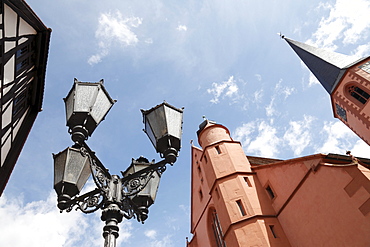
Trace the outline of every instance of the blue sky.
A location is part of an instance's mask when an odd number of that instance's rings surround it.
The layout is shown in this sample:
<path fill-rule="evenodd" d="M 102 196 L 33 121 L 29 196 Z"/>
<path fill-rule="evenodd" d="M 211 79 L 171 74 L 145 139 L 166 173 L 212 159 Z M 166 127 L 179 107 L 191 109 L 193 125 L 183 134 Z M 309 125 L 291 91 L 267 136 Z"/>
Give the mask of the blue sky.
<path fill-rule="evenodd" d="M 68 94 L 74 79 L 96 82 L 103 78 L 111 97 L 118 100 L 106 118 L 95 131 L 88 144 L 113 174 L 118 174 L 130 164 L 131 159 L 142 155 L 150 159 L 160 159 L 144 133 L 140 109 L 149 109 L 165 100 L 176 107 L 185 107 L 182 150 L 175 165 L 167 169 L 162 178 L 156 202 L 150 209 L 149 217 L 144 225 L 132 220 L 121 223 L 118 246 L 185 246 L 185 238 L 190 236 L 190 140 L 197 145 L 196 134 L 203 115 L 228 127 L 234 140 L 241 141 L 246 154 L 286 159 L 318 153 L 344 153 L 350 149 L 354 155 L 369 158 L 370 148 L 338 120 L 334 119 L 328 94 L 309 72 L 286 42 L 275 33 L 281 32 L 289 38 L 349 55 L 361 57 L 370 56 L 370 2 L 365 0 L 297 1 L 293 0 L 277 1 L 227 1 L 221 0 L 201 1 L 117 1 L 66 0 L 58 1 L 27 0 L 27 2 L 47 26 L 53 29 L 48 62 L 44 104 L 3 195 L 0 199 L 0 217 L 4 223 L 0 225 L 0 246 L 103 246 L 100 212 L 88 216 L 78 211 L 60 214 L 56 206 L 56 197 L 53 188 L 53 162 L 51 153 L 57 153 L 72 145 L 65 122 L 63 97 Z M 90 181 L 86 186 L 92 190 L 93 185 Z"/>

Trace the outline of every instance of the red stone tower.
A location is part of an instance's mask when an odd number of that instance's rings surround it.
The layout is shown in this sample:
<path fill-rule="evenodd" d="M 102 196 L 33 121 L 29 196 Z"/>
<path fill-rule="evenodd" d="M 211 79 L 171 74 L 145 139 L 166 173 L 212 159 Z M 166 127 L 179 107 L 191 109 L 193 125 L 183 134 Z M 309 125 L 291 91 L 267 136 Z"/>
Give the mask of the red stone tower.
<path fill-rule="evenodd" d="M 198 141 L 202 149 L 192 146 L 191 217 L 191 231 L 193 235 L 192 241 L 188 243 L 188 247 L 220 247 L 231 246 L 290 246 L 290 245 L 271 205 L 270 199 L 257 178 L 256 173 L 252 172 L 250 163 L 245 155 L 239 142 L 233 141 L 227 128 L 207 120 L 200 125 L 198 132 Z M 280 235 L 277 239 L 275 235 Z"/>
<path fill-rule="evenodd" d="M 359 59 L 354 59 L 348 56 L 328 51 L 286 38 L 285 39 L 288 43 L 316 77 L 330 95 L 334 117 L 339 119 L 368 144 L 370 145 L 370 105 L 369 101 L 370 95 L 370 57 Z"/>
<path fill-rule="evenodd" d="M 305 247 L 320 246 L 354 246 L 368 247 L 370 242 L 370 171 L 370 159 L 336 154 L 317 154 L 286 160 L 281 160 L 249 156 L 245 156 L 240 144 L 232 139 L 227 128 L 221 125 L 206 120 L 201 124 L 197 134 L 201 149 L 192 145 L 191 200 L 191 232 L 193 236 L 191 241 L 187 243 L 188 247 L 280 247 L 299 246 Z"/>

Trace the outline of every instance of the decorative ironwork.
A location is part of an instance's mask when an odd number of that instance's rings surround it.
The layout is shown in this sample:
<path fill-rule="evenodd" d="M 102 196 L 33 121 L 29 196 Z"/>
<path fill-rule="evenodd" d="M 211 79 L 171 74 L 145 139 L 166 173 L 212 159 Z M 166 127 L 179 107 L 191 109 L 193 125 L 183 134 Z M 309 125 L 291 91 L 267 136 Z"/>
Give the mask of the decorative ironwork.
<path fill-rule="evenodd" d="M 79 148 L 82 155 L 87 156 L 90 160 L 90 165 L 92 177 L 94 182 L 97 187 L 95 190 L 73 198 L 70 201 L 65 211 L 70 212 L 74 208 L 88 214 L 96 211 L 99 209 L 107 207 L 106 201 L 110 190 L 110 184 L 112 176 L 86 144 L 85 142 L 82 146 L 74 146 L 75 148 Z M 148 212 L 147 208 L 141 208 L 133 203 L 130 198 L 136 195 L 145 189 L 149 182 L 154 176 L 155 171 L 161 176 L 166 169 L 167 160 L 163 160 L 157 163 L 153 161 L 150 163 L 145 163 L 148 167 L 122 178 L 119 178 L 121 182 L 121 188 L 119 188 L 122 198 L 120 201 L 113 201 L 124 213 L 123 215 L 126 219 L 130 219 L 136 216 L 137 220 L 140 222 L 144 222 L 147 217 L 142 217 L 142 214 L 146 215 Z"/>
<path fill-rule="evenodd" d="M 125 172 L 121 172 L 123 176 L 111 175 L 109 172 L 85 142 L 105 116 L 115 102 L 110 97 L 104 88 L 103 82 L 95 83 L 84 83 L 76 80 L 73 87 L 65 100 L 66 108 L 67 122 L 74 145 L 54 156 L 54 167 L 55 171 L 54 182 L 54 187 L 58 195 L 58 208 L 62 211 L 69 212 L 73 209 L 80 210 L 85 213 L 92 213 L 102 208 L 102 214 L 101 218 L 105 223 L 103 235 L 105 240 L 104 246 L 109 247 L 116 246 L 116 239 L 119 235 L 119 229 L 118 225 L 124 217 L 128 219 L 134 218 L 143 223 L 148 217 L 148 208 L 154 203 L 161 176 L 166 169 L 167 164 L 173 164 L 176 160 L 180 146 L 182 127 L 182 111 L 164 102 L 148 111 L 143 111 L 143 116 L 153 129 L 164 131 L 157 133 L 158 145 L 154 146 L 164 159 L 155 164 L 154 160 L 150 163 L 144 156 L 134 160 Z M 78 195 L 91 174 L 96 187 L 93 191 Z M 164 122 L 159 120 L 175 118 L 177 121 Z M 170 136 L 162 134 L 168 132 L 169 127 L 173 132 Z M 164 119 L 156 117 L 159 113 Z M 94 102 L 91 106 L 87 102 Z M 75 97 L 77 93 L 81 97 Z M 91 96 L 95 97 L 92 101 Z M 166 113 L 170 116 L 165 117 Z"/>
<path fill-rule="evenodd" d="M 92 213 L 103 207 L 104 201 L 104 197 L 103 193 L 99 189 L 95 189 L 94 191 L 87 193 L 72 200 L 71 201 L 71 205 L 65 211 L 70 212 L 76 205 L 76 210 L 79 210 L 78 209 L 87 214 Z"/>

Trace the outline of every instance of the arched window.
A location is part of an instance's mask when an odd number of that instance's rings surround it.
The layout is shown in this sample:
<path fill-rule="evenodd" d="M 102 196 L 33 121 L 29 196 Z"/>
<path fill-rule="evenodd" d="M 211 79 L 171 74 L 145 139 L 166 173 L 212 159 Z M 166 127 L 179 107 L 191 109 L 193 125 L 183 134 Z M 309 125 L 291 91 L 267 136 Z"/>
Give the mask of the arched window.
<path fill-rule="evenodd" d="M 212 246 L 219 247 L 226 247 L 226 244 L 223 238 L 223 234 L 219 220 L 218 216 L 215 209 L 213 208 L 211 208 L 209 212 L 209 220 L 210 226 L 212 233 L 211 235 L 213 235 L 210 240 L 211 240 L 211 242 Z M 212 238 L 213 236 L 213 240 Z"/>
<path fill-rule="evenodd" d="M 361 103 L 364 104 L 367 102 L 370 96 L 369 94 L 360 88 L 354 85 L 348 87 L 348 91 L 352 97 L 353 97 Z"/>

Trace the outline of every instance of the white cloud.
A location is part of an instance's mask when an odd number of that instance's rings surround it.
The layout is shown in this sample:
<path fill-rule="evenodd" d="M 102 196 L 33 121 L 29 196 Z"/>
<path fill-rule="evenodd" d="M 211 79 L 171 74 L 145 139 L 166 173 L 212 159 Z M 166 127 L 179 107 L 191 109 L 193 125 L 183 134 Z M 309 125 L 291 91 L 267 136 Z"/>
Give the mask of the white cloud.
<path fill-rule="evenodd" d="M 228 80 L 220 83 L 215 83 L 217 82 L 212 83 L 212 88 L 208 89 L 207 90 L 208 93 L 213 95 L 214 97 L 209 101 L 215 104 L 219 103 L 219 99 L 227 97 L 233 99 L 238 98 L 238 91 L 239 89 L 233 76 L 230 76 Z"/>
<path fill-rule="evenodd" d="M 275 93 L 275 94 L 282 95 L 284 96 L 284 100 L 294 92 L 295 92 L 295 88 L 293 87 L 284 86 L 282 85 L 283 81 L 281 78 L 277 84 L 276 83 L 275 90 L 274 89 Z"/>
<path fill-rule="evenodd" d="M 258 129 L 258 136 L 253 140 L 252 140 L 247 148 L 247 152 L 249 153 L 253 153 L 264 157 L 274 157 L 279 153 L 278 146 L 280 144 L 280 140 L 276 135 L 277 131 L 276 128 L 275 128 L 264 121 L 263 121 L 259 124 Z"/>
<path fill-rule="evenodd" d="M 293 151 L 296 156 L 300 155 L 303 151 L 310 143 L 312 139 L 311 134 L 311 124 L 314 119 L 312 116 L 307 116 L 305 115 L 303 120 L 301 121 L 290 121 L 289 124 L 289 128 L 285 133 L 283 137 L 284 140 Z"/>
<path fill-rule="evenodd" d="M 323 130 L 321 131 L 321 135 L 324 140 L 323 144 L 317 149 L 317 152 L 326 153 L 330 153 L 345 154 L 348 149 L 349 151 L 352 147 L 352 142 L 357 138 L 355 134 L 345 125 L 339 121 L 334 122 L 325 122 Z"/>
<path fill-rule="evenodd" d="M 235 140 L 239 140 L 242 144 L 247 154 L 260 156 L 267 157 L 275 157 L 275 155 L 279 153 L 278 147 L 281 142 L 277 136 L 277 132 L 276 128 L 269 124 L 265 121 L 256 121 L 244 124 L 236 129 L 233 135 Z M 256 137 L 252 138 L 252 135 Z"/>
<path fill-rule="evenodd" d="M 233 136 L 233 139 L 241 142 L 244 147 L 247 147 L 251 141 L 251 134 L 254 132 L 256 124 L 253 120 L 252 122 L 246 123 L 239 127 L 237 127 L 232 136 Z"/>
<path fill-rule="evenodd" d="M 88 63 L 91 65 L 101 62 L 102 58 L 108 55 L 112 45 L 117 44 L 124 47 L 134 45 L 138 43 L 139 41 L 136 34 L 132 30 L 132 28 L 138 28 L 142 23 L 142 18 L 137 17 L 133 17 L 123 18 L 122 14 L 118 10 L 114 14 L 110 13 L 102 13 L 99 18 L 99 23 L 96 31 L 95 36 L 98 41 L 98 45 L 99 49 L 97 53 L 93 55 L 88 59 Z"/>
<path fill-rule="evenodd" d="M 166 235 L 166 236 L 159 240 L 153 240 L 150 242 L 150 246 L 153 247 L 172 247 L 174 246 L 170 235 Z"/>
<path fill-rule="evenodd" d="M 324 125 L 325 125 L 323 129 L 320 133 L 321 137 L 324 141 L 322 145 L 318 149 L 317 147 L 317 152 L 326 153 L 333 153 L 345 155 L 347 151 L 351 151 L 352 155 L 360 157 L 369 158 L 370 156 L 370 146 L 360 139 L 358 137 L 356 134 L 340 121 L 334 122 L 325 122 Z"/>
<path fill-rule="evenodd" d="M 286 87 L 282 89 L 282 94 L 284 95 L 284 99 L 285 99 L 290 96 L 294 91 L 295 93 L 295 88 L 291 87 Z"/>
<path fill-rule="evenodd" d="M 316 84 L 320 84 L 320 83 L 316 77 L 310 72 L 307 67 L 304 68 L 308 70 L 306 71 L 309 71 L 309 83 L 308 86 L 310 87 Z"/>
<path fill-rule="evenodd" d="M 278 101 L 280 102 L 286 100 L 288 97 L 296 91 L 295 88 L 281 85 L 283 84 L 283 80 L 281 78 L 277 84 L 276 84 L 274 89 L 273 94 L 271 97 L 270 103 L 265 107 L 266 115 L 266 116 L 271 117 L 274 115 L 278 115 L 279 113 L 276 109 L 275 104 L 276 106 L 275 102 Z M 282 94 L 283 98 L 281 101 L 279 101 L 279 96 L 280 98 Z"/>
<path fill-rule="evenodd" d="M 356 57 L 364 57 L 369 56 L 370 52 L 370 41 L 369 43 L 361 45 L 358 46 L 355 51 L 353 55 Z"/>
<path fill-rule="evenodd" d="M 369 16 L 370 10 L 370 2 L 366 0 L 354 0 L 350 1 L 344 0 L 338 0 L 333 4 L 320 4 L 319 7 L 323 7 L 330 10 L 329 16 L 326 18 L 322 18 L 317 29 L 313 35 L 314 39 L 308 42 L 316 46 L 327 48 L 332 50 L 336 50 L 338 46 L 334 45 L 335 41 L 342 39 L 344 44 L 354 44 L 362 40 L 366 40 L 370 32 L 370 20 Z"/>
<path fill-rule="evenodd" d="M 51 191 L 48 198 L 44 200 L 25 203 L 22 197 L 9 198 L 4 194 L 0 199 L 0 217 L 3 223 L 0 226 L 0 246 L 25 247 L 37 247 L 41 246 L 60 247 L 60 246 L 69 247 L 79 246 L 84 247 L 102 246 L 104 240 L 102 236 L 102 231 L 104 223 L 99 219 L 100 213 L 90 215 L 86 215 L 81 212 L 72 210 L 69 214 L 65 212 L 60 213 L 56 206 L 57 201 L 55 192 Z M 120 237 L 117 242 L 125 241 L 130 234 L 129 230 L 131 229 L 130 222 L 125 221 L 120 224 Z"/>
<path fill-rule="evenodd" d="M 277 112 L 274 107 L 275 96 L 272 96 L 270 103 L 265 107 L 266 115 L 266 116 L 271 117 L 276 113 L 277 113 Z"/>
<path fill-rule="evenodd" d="M 187 31 L 187 26 L 185 25 L 179 25 L 176 29 L 176 30 L 181 31 Z"/>
<path fill-rule="evenodd" d="M 172 247 L 173 245 L 173 243 L 171 239 L 171 235 L 167 235 L 162 238 L 163 239 L 158 239 L 157 236 L 158 235 L 156 230 L 148 230 L 144 232 L 145 236 L 149 238 L 150 240 L 150 245 L 148 246 L 155 247 Z"/>
<path fill-rule="evenodd" d="M 50 246 L 76 246 L 81 237 L 86 241 L 84 246 L 97 246 L 95 239 L 89 239 L 88 237 L 80 236 L 80 233 L 84 232 L 88 226 L 86 218 L 81 214 L 72 212 L 68 215 L 60 213 L 56 206 L 56 196 L 52 193 L 46 201 L 35 201 L 24 205 L 22 197 L 8 199 L 3 195 L 0 199 L 0 219 L 7 224 L 0 224 L 0 229 L 1 233 L 0 240 L 1 245 L 8 246 L 40 246 L 40 240 Z M 19 237 L 21 232 L 22 237 Z"/>
<path fill-rule="evenodd" d="M 155 239 L 157 235 L 157 231 L 155 230 L 146 230 L 148 231 L 144 231 L 146 232 L 144 233 L 146 237 L 150 238 L 151 239 Z"/>
<path fill-rule="evenodd" d="M 265 90 L 261 89 L 259 90 L 254 92 L 253 97 L 255 103 L 261 103 L 262 101 L 262 99 L 264 91 Z"/>
<path fill-rule="evenodd" d="M 358 140 L 350 150 L 352 154 L 353 155 L 359 157 L 369 158 L 370 156 L 370 146 L 362 140 Z"/>

